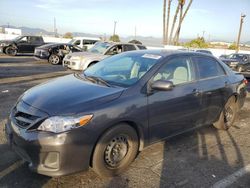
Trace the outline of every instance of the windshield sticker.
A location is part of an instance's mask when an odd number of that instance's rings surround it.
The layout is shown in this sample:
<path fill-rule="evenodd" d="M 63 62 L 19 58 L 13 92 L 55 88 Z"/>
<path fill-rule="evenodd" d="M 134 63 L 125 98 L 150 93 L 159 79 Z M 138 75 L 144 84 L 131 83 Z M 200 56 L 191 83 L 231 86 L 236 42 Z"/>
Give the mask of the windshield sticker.
<path fill-rule="evenodd" d="M 146 58 L 155 59 L 157 60 L 161 58 L 163 56 L 151 54 L 144 54 L 142 57 Z"/>

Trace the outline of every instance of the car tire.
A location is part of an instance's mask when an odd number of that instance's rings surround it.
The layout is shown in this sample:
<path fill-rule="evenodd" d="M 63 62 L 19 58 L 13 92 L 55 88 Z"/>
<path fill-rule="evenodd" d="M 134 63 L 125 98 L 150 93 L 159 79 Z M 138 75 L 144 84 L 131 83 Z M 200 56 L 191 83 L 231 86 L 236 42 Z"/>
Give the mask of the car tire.
<path fill-rule="evenodd" d="M 236 117 L 238 110 L 238 106 L 236 100 L 234 96 L 233 96 L 229 98 L 221 112 L 218 121 L 217 121 L 214 123 L 213 124 L 214 127 L 221 130 L 226 130 L 230 128 L 233 124 L 236 118 Z"/>
<path fill-rule="evenodd" d="M 17 49 L 14 48 L 10 46 L 6 48 L 5 51 L 6 54 L 12 56 L 16 56 L 17 52 Z"/>
<path fill-rule="evenodd" d="M 92 162 L 92 167 L 95 172 L 100 176 L 107 177 L 115 176 L 123 172 L 135 158 L 138 152 L 138 137 L 135 129 L 127 124 L 123 123 L 115 126 L 104 133 L 99 140 L 94 150 Z"/>
<path fill-rule="evenodd" d="M 50 64 L 51 63 L 53 65 L 58 65 L 60 62 L 60 57 L 57 55 L 54 54 L 50 55 L 48 60 Z"/>

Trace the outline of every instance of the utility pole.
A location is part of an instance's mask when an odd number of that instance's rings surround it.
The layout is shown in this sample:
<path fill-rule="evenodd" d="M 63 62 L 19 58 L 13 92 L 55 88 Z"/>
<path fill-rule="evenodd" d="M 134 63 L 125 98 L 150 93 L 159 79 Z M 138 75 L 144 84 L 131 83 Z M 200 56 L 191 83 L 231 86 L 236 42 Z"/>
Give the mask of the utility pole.
<path fill-rule="evenodd" d="M 135 25 L 135 41 L 136 39 L 137 33 L 137 29 Z"/>
<path fill-rule="evenodd" d="M 114 21 L 114 29 L 113 36 L 114 36 L 116 31 L 116 27 L 117 21 Z"/>
<path fill-rule="evenodd" d="M 236 47 L 236 53 L 240 52 L 239 51 L 239 48 L 241 35 L 243 22 L 244 22 L 244 17 L 245 19 L 246 15 L 242 13 L 240 19 L 240 24 L 238 36 Z"/>
<path fill-rule="evenodd" d="M 57 33 L 56 24 L 56 18 L 54 16 L 54 33 L 55 37 L 57 37 Z"/>

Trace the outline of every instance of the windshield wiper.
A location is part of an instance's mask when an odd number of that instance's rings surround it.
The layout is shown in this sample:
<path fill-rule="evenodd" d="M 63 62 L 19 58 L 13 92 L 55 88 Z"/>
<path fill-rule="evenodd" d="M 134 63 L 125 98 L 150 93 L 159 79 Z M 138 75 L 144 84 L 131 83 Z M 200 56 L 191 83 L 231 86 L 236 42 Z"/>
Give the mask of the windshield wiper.
<path fill-rule="evenodd" d="M 99 77 L 93 76 L 88 76 L 84 74 L 85 78 L 93 82 L 98 83 L 103 83 L 101 84 L 105 85 L 109 87 L 112 87 L 112 85 L 108 83 L 108 82 L 103 79 Z"/>

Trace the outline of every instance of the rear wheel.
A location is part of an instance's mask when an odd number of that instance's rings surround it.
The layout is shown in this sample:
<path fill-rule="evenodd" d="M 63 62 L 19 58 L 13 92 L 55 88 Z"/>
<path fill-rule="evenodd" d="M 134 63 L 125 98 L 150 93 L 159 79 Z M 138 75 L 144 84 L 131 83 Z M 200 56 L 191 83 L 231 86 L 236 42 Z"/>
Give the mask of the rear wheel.
<path fill-rule="evenodd" d="M 128 125 L 123 123 L 124 124 L 119 124 L 105 132 L 99 140 L 95 148 L 93 155 L 92 165 L 93 169 L 98 175 L 103 176 L 114 176 L 119 174 L 124 171 L 129 164 L 134 160 L 138 152 L 138 137 L 136 131 L 132 127 Z"/>
<path fill-rule="evenodd" d="M 50 55 L 49 59 L 49 63 L 54 64 L 52 65 L 56 65 L 60 63 L 60 57 L 57 55 L 54 54 Z"/>
<path fill-rule="evenodd" d="M 17 49 L 14 48 L 10 46 L 11 47 L 7 47 L 5 50 L 5 53 L 8 55 L 15 56 L 17 53 Z"/>
<path fill-rule="evenodd" d="M 233 124 L 236 118 L 237 112 L 237 105 L 236 100 L 234 96 L 233 96 L 229 98 L 222 111 L 220 114 L 218 121 L 217 121 L 213 124 L 217 129 L 226 130 L 230 128 Z"/>

